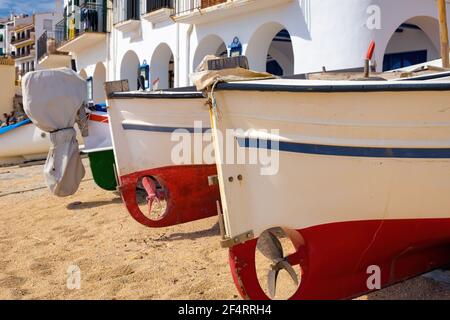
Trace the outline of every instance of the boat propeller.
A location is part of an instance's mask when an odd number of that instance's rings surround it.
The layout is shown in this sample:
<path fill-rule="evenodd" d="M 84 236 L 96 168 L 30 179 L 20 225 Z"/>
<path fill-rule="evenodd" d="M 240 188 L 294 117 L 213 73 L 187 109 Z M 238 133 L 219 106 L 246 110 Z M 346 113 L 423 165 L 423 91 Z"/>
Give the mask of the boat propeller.
<path fill-rule="evenodd" d="M 267 258 L 272 261 L 268 275 L 268 287 L 270 298 L 274 298 L 276 294 L 276 287 L 278 275 L 281 270 L 286 270 L 297 287 L 299 283 L 298 277 L 295 271 L 292 266 L 284 255 L 282 244 L 279 240 L 276 235 L 279 231 L 283 233 L 283 231 L 280 228 L 276 229 L 267 230 L 262 233 L 258 240 L 257 245 L 258 250 Z"/>
<path fill-rule="evenodd" d="M 163 191 L 157 189 L 157 186 L 153 179 L 152 179 L 148 177 L 144 177 L 142 180 L 142 185 L 147 193 L 147 203 L 149 208 L 149 212 L 153 211 L 152 210 L 152 207 L 155 200 L 160 201 L 165 199 L 165 196 Z"/>

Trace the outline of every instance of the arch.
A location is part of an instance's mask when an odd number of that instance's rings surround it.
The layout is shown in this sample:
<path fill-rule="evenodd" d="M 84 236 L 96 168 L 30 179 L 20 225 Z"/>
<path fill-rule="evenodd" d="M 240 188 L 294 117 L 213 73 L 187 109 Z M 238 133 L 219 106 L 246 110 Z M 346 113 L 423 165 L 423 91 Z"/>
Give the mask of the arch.
<path fill-rule="evenodd" d="M 152 56 L 150 64 L 150 69 L 151 83 L 152 83 L 159 79 L 158 89 L 166 89 L 174 87 L 174 58 L 173 53 L 170 47 L 165 43 L 161 43 L 155 50 Z"/>
<path fill-rule="evenodd" d="M 129 89 L 132 91 L 137 90 L 138 76 L 140 61 L 138 55 L 134 51 L 130 50 L 123 56 L 121 63 L 120 70 L 120 80 L 128 80 L 129 84 Z"/>
<path fill-rule="evenodd" d="M 268 71 L 268 69 L 279 70 L 280 74 L 277 75 L 290 75 L 294 74 L 294 54 L 290 32 L 282 25 L 276 22 L 269 22 L 259 27 L 252 35 L 245 51 L 245 54 L 249 60 L 250 68 L 259 71 Z"/>
<path fill-rule="evenodd" d="M 227 56 L 227 47 L 225 43 L 222 38 L 216 35 L 211 34 L 203 38 L 199 43 L 196 49 L 193 62 L 193 70 L 195 70 L 202 61 L 206 55 Z"/>
<path fill-rule="evenodd" d="M 81 69 L 79 73 L 80 77 L 81 77 L 85 80 L 87 80 L 87 73 L 84 68 L 83 70 L 82 68 L 82 71 Z"/>
<path fill-rule="evenodd" d="M 439 48 L 439 23 L 436 18 L 428 16 L 416 16 L 405 21 L 399 25 L 395 30 L 391 32 L 391 36 L 383 47 L 383 63 L 381 67 L 384 71 L 405 67 L 412 64 L 416 64 L 437 59 L 440 57 Z"/>
<path fill-rule="evenodd" d="M 106 69 L 103 63 L 99 62 L 96 66 L 94 71 L 93 78 L 93 97 L 94 103 L 100 103 L 105 102 L 106 99 L 104 89 L 104 84 L 106 80 Z"/>

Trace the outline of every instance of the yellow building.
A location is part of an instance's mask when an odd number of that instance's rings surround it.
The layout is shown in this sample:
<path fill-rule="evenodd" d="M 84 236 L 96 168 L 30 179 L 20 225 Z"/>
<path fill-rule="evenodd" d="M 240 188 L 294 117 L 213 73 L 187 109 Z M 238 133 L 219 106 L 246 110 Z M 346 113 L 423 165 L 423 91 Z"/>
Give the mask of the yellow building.
<path fill-rule="evenodd" d="M 5 58 L 0 58 L 0 119 L 3 119 L 3 113 L 10 113 L 13 108 L 13 99 L 15 95 L 15 64 L 13 59 L 7 57 Z"/>

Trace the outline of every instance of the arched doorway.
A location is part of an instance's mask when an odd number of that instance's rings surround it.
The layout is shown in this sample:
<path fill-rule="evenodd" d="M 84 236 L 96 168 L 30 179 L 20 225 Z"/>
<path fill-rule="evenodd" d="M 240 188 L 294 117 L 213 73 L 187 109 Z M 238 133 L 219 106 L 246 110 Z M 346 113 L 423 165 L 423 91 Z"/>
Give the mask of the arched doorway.
<path fill-rule="evenodd" d="M 134 51 L 131 50 L 126 53 L 122 59 L 120 70 L 120 76 L 121 80 L 128 80 L 129 84 L 129 89 L 132 91 L 137 90 L 138 86 L 138 75 L 140 63 L 139 58 Z"/>
<path fill-rule="evenodd" d="M 439 48 L 439 24 L 437 19 L 430 17 L 422 16 L 410 19 L 401 24 L 395 31 L 391 37 L 384 52 L 383 65 L 383 71 L 387 71 L 422 63 L 440 58 Z"/>
<path fill-rule="evenodd" d="M 169 46 L 165 43 L 161 43 L 155 50 L 152 57 L 150 65 L 151 85 L 157 83 L 157 89 L 166 89 L 174 87 L 174 57 L 172 51 Z"/>
<path fill-rule="evenodd" d="M 102 64 L 101 62 L 96 65 L 93 77 L 93 97 L 94 103 L 101 103 L 105 102 L 106 99 L 104 89 L 104 84 L 106 80 L 106 69 L 103 63 Z"/>
<path fill-rule="evenodd" d="M 259 71 L 266 71 L 279 76 L 288 76 L 294 74 L 294 55 L 291 36 L 287 29 L 282 24 L 271 22 L 259 27 L 252 36 L 247 47 L 245 54 L 249 60 L 250 68 Z"/>
<path fill-rule="evenodd" d="M 206 55 L 213 55 L 221 57 L 226 57 L 228 53 L 226 44 L 219 36 L 215 35 L 209 35 L 202 39 L 202 40 L 197 47 L 194 57 L 193 66 L 194 71 L 202 61 Z"/>

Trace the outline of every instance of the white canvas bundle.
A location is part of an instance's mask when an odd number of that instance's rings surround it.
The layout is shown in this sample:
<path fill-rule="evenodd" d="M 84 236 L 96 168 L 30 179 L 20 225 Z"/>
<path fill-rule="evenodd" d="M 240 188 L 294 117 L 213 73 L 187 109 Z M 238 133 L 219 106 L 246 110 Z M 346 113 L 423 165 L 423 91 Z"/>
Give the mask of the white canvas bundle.
<path fill-rule="evenodd" d="M 87 97 L 87 91 L 86 82 L 72 70 L 64 68 L 64 69 L 45 70 L 28 73 L 24 78 L 22 84 L 24 110 L 34 124 L 42 130 L 50 133 L 52 146 L 49 152 L 44 170 L 45 180 L 48 187 L 54 195 L 61 197 L 69 196 L 76 192 L 82 179 L 86 173 L 82 164 L 74 125 L 84 115 L 84 103 Z"/>

